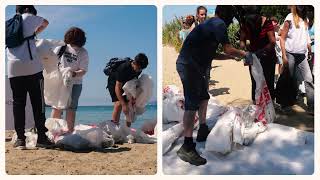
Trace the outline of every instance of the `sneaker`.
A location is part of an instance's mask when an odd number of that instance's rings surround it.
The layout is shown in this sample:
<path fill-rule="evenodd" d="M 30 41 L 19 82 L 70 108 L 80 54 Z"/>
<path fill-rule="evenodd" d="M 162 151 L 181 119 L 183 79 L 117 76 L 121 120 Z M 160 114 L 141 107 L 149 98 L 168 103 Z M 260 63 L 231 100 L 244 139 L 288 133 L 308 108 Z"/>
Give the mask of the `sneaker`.
<path fill-rule="evenodd" d="M 16 149 L 22 149 L 20 150 L 26 149 L 26 144 L 25 140 L 19 139 L 17 139 L 14 144 L 13 147 Z"/>
<path fill-rule="evenodd" d="M 207 160 L 201 157 L 198 153 L 195 148 L 195 143 L 193 143 L 193 146 L 189 149 L 184 145 L 182 145 L 180 149 L 177 152 L 178 157 L 182 160 L 186 162 L 189 162 L 190 164 L 195 165 L 197 166 L 206 164 Z"/>
<path fill-rule="evenodd" d="M 201 124 L 197 134 L 196 141 L 198 142 L 202 142 L 206 141 L 207 137 L 208 136 L 210 132 L 207 125 L 202 126 Z"/>
<path fill-rule="evenodd" d="M 36 147 L 45 148 L 52 148 L 56 145 L 46 137 L 44 138 L 38 138 L 37 142 Z"/>

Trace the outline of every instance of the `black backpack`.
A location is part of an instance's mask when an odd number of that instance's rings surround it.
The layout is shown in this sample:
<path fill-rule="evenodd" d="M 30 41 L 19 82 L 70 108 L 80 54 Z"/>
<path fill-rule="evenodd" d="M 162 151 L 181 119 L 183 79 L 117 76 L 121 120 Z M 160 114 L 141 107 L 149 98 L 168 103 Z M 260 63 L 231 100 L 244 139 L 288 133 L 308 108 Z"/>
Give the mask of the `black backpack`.
<path fill-rule="evenodd" d="M 116 69 L 119 65 L 125 62 L 132 61 L 129 57 L 125 57 L 127 58 L 111 58 L 107 64 L 106 65 L 106 66 L 103 71 L 106 76 L 110 76 Z"/>
<path fill-rule="evenodd" d="M 36 34 L 30 35 L 32 36 L 24 37 L 23 34 L 23 20 L 21 15 L 17 14 L 14 17 L 6 21 L 6 37 L 5 44 L 6 42 L 6 47 L 11 48 L 17 47 L 23 44 L 23 43 L 26 39 L 28 43 L 28 48 L 31 61 L 32 60 L 33 60 L 31 52 L 29 40 L 32 39 L 34 39 L 35 35 Z"/>

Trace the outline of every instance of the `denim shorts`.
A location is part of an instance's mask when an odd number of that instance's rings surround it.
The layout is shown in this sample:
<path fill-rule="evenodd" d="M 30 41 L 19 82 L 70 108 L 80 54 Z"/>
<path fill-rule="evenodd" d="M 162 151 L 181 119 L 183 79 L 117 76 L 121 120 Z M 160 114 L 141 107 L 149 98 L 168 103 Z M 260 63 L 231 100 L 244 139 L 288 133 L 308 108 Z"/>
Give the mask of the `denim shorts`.
<path fill-rule="evenodd" d="M 71 98 L 71 102 L 69 107 L 68 110 L 72 110 L 75 111 L 77 110 L 79 98 L 81 94 L 82 88 L 82 84 L 74 84 L 72 88 Z"/>
<path fill-rule="evenodd" d="M 200 103 L 202 100 L 206 100 L 210 99 L 210 97 L 208 93 L 208 81 L 205 73 L 201 74 L 198 69 L 196 69 L 190 65 L 189 64 L 185 64 L 177 63 L 176 65 L 177 71 L 179 75 L 183 85 L 183 89 L 185 100 L 185 110 L 196 111 L 199 109 Z"/>

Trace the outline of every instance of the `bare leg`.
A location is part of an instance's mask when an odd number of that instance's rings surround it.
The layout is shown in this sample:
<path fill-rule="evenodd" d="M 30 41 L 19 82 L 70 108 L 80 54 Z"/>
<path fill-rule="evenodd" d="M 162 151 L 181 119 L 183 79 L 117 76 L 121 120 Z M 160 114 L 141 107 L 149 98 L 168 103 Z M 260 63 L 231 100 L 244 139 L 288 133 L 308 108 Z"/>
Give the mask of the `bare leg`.
<path fill-rule="evenodd" d="M 72 110 L 67 110 L 66 117 L 66 118 L 68 129 L 69 132 L 73 132 L 74 131 L 74 127 L 76 112 Z"/>
<path fill-rule="evenodd" d="M 205 124 L 206 122 L 206 116 L 207 112 L 208 100 L 202 100 L 200 103 L 198 114 L 199 114 L 199 118 L 200 124 Z"/>
<path fill-rule="evenodd" d="M 114 104 L 114 107 L 112 115 L 112 119 L 114 123 L 119 124 L 120 117 L 122 108 L 120 101 L 116 101 Z"/>
<path fill-rule="evenodd" d="M 184 132 L 184 136 L 187 137 L 192 137 L 193 130 L 194 126 L 194 121 L 196 113 L 196 111 L 192 111 L 186 110 L 184 113 L 183 120 Z"/>
<path fill-rule="evenodd" d="M 52 108 L 51 117 L 52 118 L 56 118 L 61 119 L 61 117 L 62 111 L 58 109 Z"/>

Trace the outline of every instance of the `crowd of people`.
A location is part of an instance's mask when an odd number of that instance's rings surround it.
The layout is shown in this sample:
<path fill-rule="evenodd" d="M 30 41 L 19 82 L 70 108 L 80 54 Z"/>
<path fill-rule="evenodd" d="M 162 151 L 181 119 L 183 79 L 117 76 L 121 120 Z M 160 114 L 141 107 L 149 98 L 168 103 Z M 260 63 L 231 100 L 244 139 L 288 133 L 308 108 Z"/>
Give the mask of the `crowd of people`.
<path fill-rule="evenodd" d="M 17 5 L 14 17 L 6 21 L 6 47 L 8 76 L 13 96 L 13 113 L 15 130 L 17 135 L 17 139 L 13 146 L 19 149 L 26 149 L 25 122 L 25 111 L 27 92 L 30 96 L 33 112 L 35 125 L 37 130 L 38 137 L 36 146 L 49 148 L 54 147 L 53 142 L 47 137 L 46 133 L 48 130 L 45 126 L 46 117 L 45 115 L 44 84 L 43 67 L 42 62 L 37 53 L 35 36 L 45 30 L 49 23 L 46 19 L 37 15 L 37 9 L 32 5 Z M 89 56 L 87 51 L 84 47 L 86 40 L 86 33 L 80 28 L 76 27 L 72 27 L 64 33 L 64 41 L 65 45 L 56 47 L 53 51 L 60 60 L 56 67 L 62 69 L 69 68 L 72 75 L 72 85 L 70 97 L 68 101 L 68 107 L 63 109 L 55 107 L 52 107 L 51 117 L 61 119 L 64 110 L 68 129 L 64 134 L 69 134 L 74 132 L 75 121 L 78 104 L 82 89 L 83 76 L 88 72 Z M 128 81 L 138 77 L 148 64 L 148 59 L 145 54 L 139 53 L 134 59 L 126 61 L 114 68 L 109 76 L 107 89 L 109 90 L 111 98 L 114 103 L 114 108 L 111 121 L 119 125 L 121 111 L 128 117 L 128 103 L 134 103 L 135 99 L 128 99 L 123 94 L 123 85 Z M 126 125 L 130 128 L 131 122 L 127 120 Z"/>
<path fill-rule="evenodd" d="M 192 135 L 196 113 L 199 115 L 200 127 L 196 139 L 197 142 L 205 141 L 209 133 L 208 127 L 206 124 L 206 114 L 209 96 L 208 91 L 208 84 L 210 77 L 211 61 L 217 59 L 224 59 L 223 56 L 245 59 L 245 65 L 249 65 L 249 69 L 252 83 L 252 101 L 255 105 L 255 93 L 256 85 L 251 73 L 252 53 L 256 55 L 260 62 L 269 92 L 278 113 L 285 113 L 292 112 L 292 106 L 296 104 L 302 88 L 307 100 L 307 112 L 313 116 L 314 110 L 314 91 L 312 70 L 314 62 L 312 45 L 313 43 L 313 8 L 309 6 L 297 5 L 287 6 L 290 13 L 286 16 L 281 25 L 276 17 L 268 16 L 261 13 L 261 6 L 223 6 L 217 5 L 215 12 L 215 16 L 211 18 L 206 18 L 207 9 L 203 6 L 199 6 L 196 12 L 197 16 L 192 21 L 187 19 L 192 19 L 190 15 L 186 17 L 186 21 L 181 21 L 183 25 L 185 24 L 183 31 L 189 29 L 185 36 L 179 36 L 183 44 L 176 62 L 176 68 L 182 82 L 185 100 L 185 110 L 183 118 L 184 130 L 184 143 L 177 152 L 179 158 L 194 165 L 201 165 L 206 164 L 206 159 L 200 156 L 196 150 Z M 227 29 L 230 24 L 234 22 L 234 17 L 238 20 L 240 31 L 239 41 L 240 43 L 240 49 L 234 48 L 230 43 Z M 217 54 L 218 45 L 222 45 L 224 54 Z M 276 64 L 278 64 L 278 72 L 280 77 L 276 78 Z M 303 83 L 304 87 L 299 89 L 299 85 Z"/>

